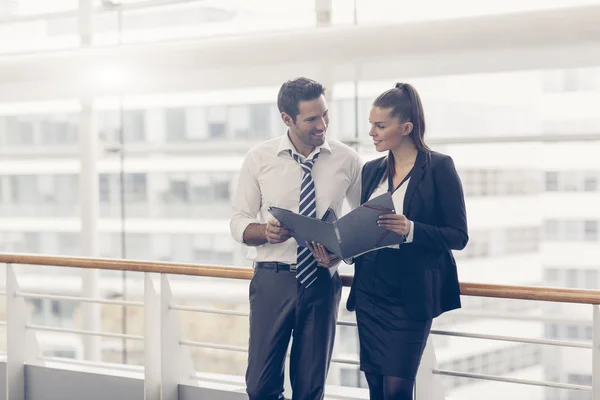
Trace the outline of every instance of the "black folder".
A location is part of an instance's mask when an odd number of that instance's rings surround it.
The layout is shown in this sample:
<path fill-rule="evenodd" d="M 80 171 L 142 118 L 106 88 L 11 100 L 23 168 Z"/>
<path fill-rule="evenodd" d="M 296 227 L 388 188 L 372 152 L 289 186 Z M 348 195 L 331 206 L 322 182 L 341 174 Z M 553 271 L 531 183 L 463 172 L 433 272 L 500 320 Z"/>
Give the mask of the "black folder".
<path fill-rule="evenodd" d="M 404 242 L 403 236 L 378 226 L 377 222 L 380 215 L 395 213 L 392 197 L 390 193 L 386 193 L 368 201 L 339 219 L 335 219 L 335 214 L 331 218 L 330 209 L 323 219 L 312 218 L 295 213 L 289 210 L 276 207 L 270 207 L 269 212 L 290 231 L 300 246 L 305 246 L 305 242 L 316 242 L 322 244 L 331 252 L 344 259 L 357 256 L 374 250 L 392 245 L 400 244 Z"/>

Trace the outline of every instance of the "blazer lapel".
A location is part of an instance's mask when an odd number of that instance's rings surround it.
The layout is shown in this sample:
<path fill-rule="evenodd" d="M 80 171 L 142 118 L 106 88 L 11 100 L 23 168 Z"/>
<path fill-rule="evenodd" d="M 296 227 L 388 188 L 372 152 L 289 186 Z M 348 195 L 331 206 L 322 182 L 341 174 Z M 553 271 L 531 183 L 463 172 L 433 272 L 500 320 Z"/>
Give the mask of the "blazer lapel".
<path fill-rule="evenodd" d="M 362 199 L 361 204 L 366 202 L 379 185 L 387 167 L 387 158 L 383 157 L 380 162 L 376 162 L 374 163 L 372 171 L 369 171 L 367 179 L 366 179 L 369 185 L 363 188 Z"/>
<path fill-rule="evenodd" d="M 404 200 L 403 207 L 404 215 L 406 215 L 409 209 L 410 205 L 415 193 L 418 186 L 424 175 L 426 164 L 427 157 L 427 153 L 423 151 L 419 151 L 415 163 L 414 167 L 411 173 L 410 178 Z"/>

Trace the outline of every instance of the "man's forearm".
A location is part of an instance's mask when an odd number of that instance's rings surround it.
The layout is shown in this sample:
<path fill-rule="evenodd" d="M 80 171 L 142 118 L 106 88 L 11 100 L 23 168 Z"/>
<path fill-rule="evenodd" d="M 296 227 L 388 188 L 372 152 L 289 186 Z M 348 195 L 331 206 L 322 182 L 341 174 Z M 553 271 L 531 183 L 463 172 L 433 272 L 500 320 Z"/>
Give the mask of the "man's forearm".
<path fill-rule="evenodd" d="M 266 224 L 251 223 L 253 224 L 248 225 L 243 234 L 243 239 L 246 244 L 250 246 L 259 246 L 264 244 L 267 242 L 265 230 Z"/>

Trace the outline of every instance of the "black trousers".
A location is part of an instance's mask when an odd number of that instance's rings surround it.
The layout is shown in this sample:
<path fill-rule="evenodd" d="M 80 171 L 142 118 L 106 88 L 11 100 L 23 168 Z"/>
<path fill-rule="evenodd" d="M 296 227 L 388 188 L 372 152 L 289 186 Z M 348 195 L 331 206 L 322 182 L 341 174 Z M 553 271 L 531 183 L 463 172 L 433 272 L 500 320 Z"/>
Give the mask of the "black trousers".
<path fill-rule="evenodd" d="M 289 342 L 292 336 L 292 345 L 290 363 L 290 377 L 294 400 L 316 400 L 323 399 L 325 382 L 333 349 L 342 284 L 337 271 L 332 278 L 329 271 L 323 268 L 318 269 L 318 278 L 308 289 L 301 286 L 294 273 L 289 271 L 260 268 L 256 268 L 250 286 L 250 331 L 248 365 L 246 376 L 247 392 L 250 400 L 274 400 L 283 399 L 284 383 L 284 364 Z"/>

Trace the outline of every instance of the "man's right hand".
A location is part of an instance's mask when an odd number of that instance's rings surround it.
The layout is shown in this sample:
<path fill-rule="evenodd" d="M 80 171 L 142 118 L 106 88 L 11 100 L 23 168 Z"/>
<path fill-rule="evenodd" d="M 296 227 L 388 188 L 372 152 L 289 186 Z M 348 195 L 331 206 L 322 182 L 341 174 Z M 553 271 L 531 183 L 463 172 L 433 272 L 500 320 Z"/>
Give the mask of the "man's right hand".
<path fill-rule="evenodd" d="M 291 236 L 290 232 L 278 221 L 275 219 L 270 219 L 265 226 L 265 235 L 268 242 L 272 244 L 282 243 L 288 240 Z"/>

